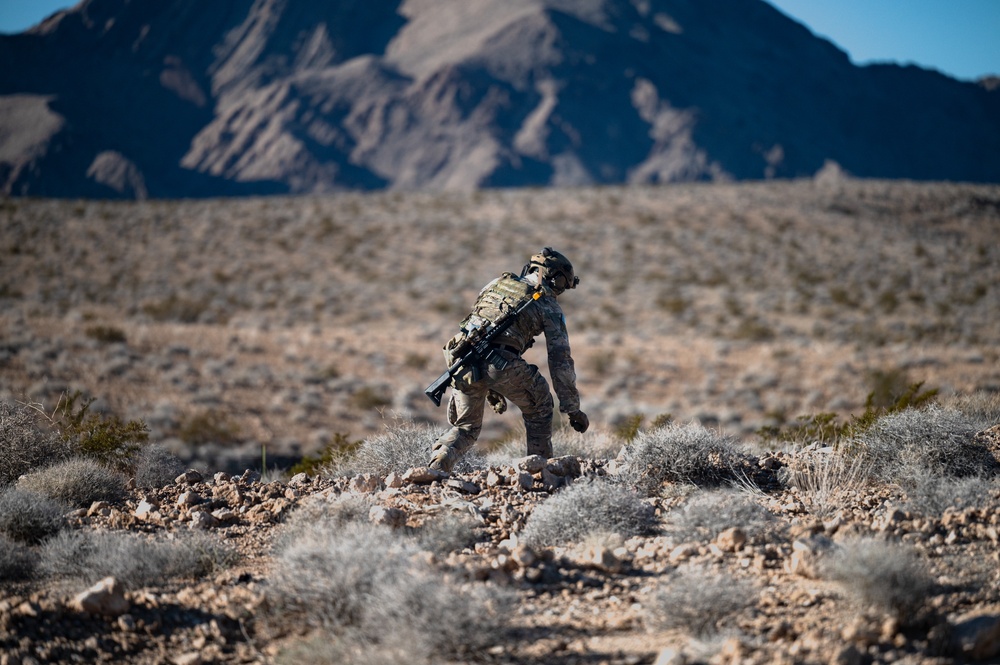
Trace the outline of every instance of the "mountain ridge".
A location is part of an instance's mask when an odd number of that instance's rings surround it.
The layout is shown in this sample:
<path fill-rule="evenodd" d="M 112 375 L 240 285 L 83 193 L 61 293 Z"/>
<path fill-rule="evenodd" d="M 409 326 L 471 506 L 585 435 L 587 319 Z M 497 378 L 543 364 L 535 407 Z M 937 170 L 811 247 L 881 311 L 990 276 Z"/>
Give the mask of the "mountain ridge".
<path fill-rule="evenodd" d="M 831 161 L 858 177 L 1000 182 L 1000 89 L 961 81 L 913 66 L 853 65 L 840 49 L 761 0 L 655 1 L 479 0 L 475 3 L 386 0 L 313 8 L 281 0 L 229 0 L 205 6 L 188 0 L 161 3 L 87 0 L 20 35 L 0 36 L 0 57 L 20 65 L 0 74 L 0 190 L 11 196 L 172 197 L 325 192 L 347 189 L 408 189 L 461 190 L 502 186 L 549 186 L 810 177 Z"/>

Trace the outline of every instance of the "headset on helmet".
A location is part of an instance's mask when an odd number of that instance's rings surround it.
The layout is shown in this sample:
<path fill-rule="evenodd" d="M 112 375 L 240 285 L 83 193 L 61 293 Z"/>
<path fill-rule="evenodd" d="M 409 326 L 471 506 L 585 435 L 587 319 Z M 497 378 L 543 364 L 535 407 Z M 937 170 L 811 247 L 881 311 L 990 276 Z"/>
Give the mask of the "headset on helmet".
<path fill-rule="evenodd" d="M 572 264 L 565 256 L 549 247 L 545 247 L 542 251 L 530 257 L 529 262 L 524 268 L 522 275 L 537 272 L 544 283 L 559 294 L 568 289 L 576 288 L 580 281 L 579 277 L 575 276 Z"/>

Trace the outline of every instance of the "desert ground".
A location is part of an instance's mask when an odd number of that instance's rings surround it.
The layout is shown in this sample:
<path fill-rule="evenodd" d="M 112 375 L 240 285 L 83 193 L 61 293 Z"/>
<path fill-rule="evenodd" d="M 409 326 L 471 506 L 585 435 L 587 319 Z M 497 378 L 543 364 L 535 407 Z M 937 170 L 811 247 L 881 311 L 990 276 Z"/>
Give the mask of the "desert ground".
<path fill-rule="evenodd" d="M 145 422 L 151 442 L 197 473 L 149 487 L 135 481 L 108 502 L 76 507 L 59 533 L 126 533 L 155 540 L 207 533 L 235 553 L 199 577 L 139 578 L 126 585 L 124 607 L 86 610 L 71 600 L 94 579 L 53 567 L 0 582 L 0 638 L 4 662 L 282 662 L 771 663 L 963 662 L 1000 657 L 1000 585 L 997 536 L 1000 496 L 991 464 L 946 479 L 956 500 L 931 499 L 926 481 L 857 471 L 840 445 L 776 435 L 807 415 L 830 414 L 841 423 L 919 383 L 947 406 L 929 419 L 961 433 L 963 443 L 996 455 L 1000 417 L 1000 186 L 853 180 L 828 171 L 812 181 L 436 193 L 398 192 L 283 198 L 123 202 L 7 199 L 0 202 L 0 402 L 49 414 L 66 394 L 93 398 L 92 413 Z M 548 245 L 572 259 L 582 284 L 562 297 L 582 399 L 593 429 L 581 436 L 556 422 L 556 460 L 524 460 L 516 411 L 488 417 L 481 444 L 470 464 L 447 478 L 419 469 L 425 447 L 445 428 L 445 413 L 421 393 L 443 369 L 440 351 L 484 283 Z M 355 565 L 349 546 L 402 550 L 386 568 L 413 566 L 440 582 L 346 617 L 326 568 Z M 917 561 L 922 583 L 889 566 L 880 593 L 901 587 L 922 599 L 880 606 L 870 595 L 851 599 L 849 575 L 816 562 L 872 546 L 875 561 Z M 559 521 L 557 497 L 589 482 L 634 521 L 602 523 L 586 534 L 541 528 L 546 503 Z M 492 614 L 502 626 L 469 624 L 470 646 L 442 628 L 443 650 L 371 634 L 370 625 L 414 627 L 399 615 L 436 617 L 464 626 L 457 616 Z M 692 432 L 712 445 L 689 449 L 705 468 L 652 479 L 637 450 L 666 450 Z M 347 445 L 364 452 L 385 444 L 368 467 L 351 457 L 294 477 L 287 471 L 302 458 Z M 469 517 L 471 540 L 428 548 L 419 536 L 450 516 Z M 450 613 L 411 601 L 436 593 L 456 599 Z M 47 562 L 55 546 L 35 542 L 17 546 Z M 545 369 L 543 342 L 525 354 Z M 719 591 L 741 589 L 741 602 Z"/>

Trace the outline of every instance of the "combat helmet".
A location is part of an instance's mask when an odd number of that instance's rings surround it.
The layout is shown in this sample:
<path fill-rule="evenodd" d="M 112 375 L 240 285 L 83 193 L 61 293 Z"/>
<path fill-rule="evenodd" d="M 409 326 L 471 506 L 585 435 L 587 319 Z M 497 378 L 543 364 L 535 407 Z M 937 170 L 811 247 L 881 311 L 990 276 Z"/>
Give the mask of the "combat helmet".
<path fill-rule="evenodd" d="M 576 288 L 580 281 L 579 277 L 575 276 L 572 264 L 565 256 L 549 247 L 545 247 L 538 253 L 530 257 L 529 262 L 525 267 L 522 274 L 538 273 L 543 283 L 550 287 L 558 295 L 568 289 Z"/>

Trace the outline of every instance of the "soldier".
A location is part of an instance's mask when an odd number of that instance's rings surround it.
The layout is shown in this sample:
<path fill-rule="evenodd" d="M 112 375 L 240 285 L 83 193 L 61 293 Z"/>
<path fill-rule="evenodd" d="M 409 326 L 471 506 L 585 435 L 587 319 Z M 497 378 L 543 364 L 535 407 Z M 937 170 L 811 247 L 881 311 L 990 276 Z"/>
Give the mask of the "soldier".
<path fill-rule="evenodd" d="M 568 414 L 571 426 L 578 432 L 585 432 L 590 424 L 586 414 L 580 410 L 580 401 L 564 316 L 556 298 L 566 290 L 575 288 L 579 283 L 569 259 L 547 246 L 525 265 L 520 276 L 507 272 L 487 285 L 480 293 L 470 315 L 461 323 L 462 331 L 445 344 L 444 353 L 449 366 L 456 360 L 452 352 L 466 339 L 468 333 L 495 322 L 503 314 L 514 309 L 537 293 L 541 296 L 495 339 L 488 360 L 479 369 L 480 379 L 473 382 L 469 371 L 455 379 L 448 409 L 448 421 L 453 427 L 435 442 L 429 467 L 450 472 L 461 455 L 474 445 L 481 431 L 485 401 L 498 413 L 504 413 L 507 398 L 521 409 L 527 437 L 527 454 L 552 457 L 551 440 L 553 401 L 548 385 L 537 366 L 527 363 L 521 356 L 539 334 L 545 333 L 549 370 L 562 413 Z"/>

